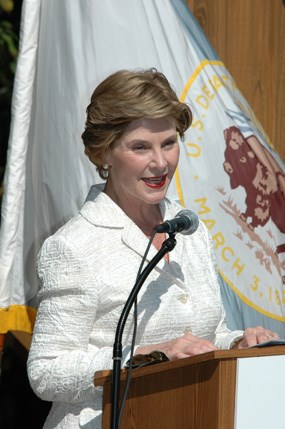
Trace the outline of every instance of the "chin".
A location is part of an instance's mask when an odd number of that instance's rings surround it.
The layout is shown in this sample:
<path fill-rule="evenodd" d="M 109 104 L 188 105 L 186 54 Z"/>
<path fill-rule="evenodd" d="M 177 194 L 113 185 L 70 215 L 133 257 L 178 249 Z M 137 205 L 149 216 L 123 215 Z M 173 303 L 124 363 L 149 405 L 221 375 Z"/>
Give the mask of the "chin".
<path fill-rule="evenodd" d="M 147 198 L 146 197 L 146 202 L 148 202 L 150 204 L 158 204 L 164 199 L 166 195 L 166 191 L 162 192 L 161 192 L 152 195 Z"/>

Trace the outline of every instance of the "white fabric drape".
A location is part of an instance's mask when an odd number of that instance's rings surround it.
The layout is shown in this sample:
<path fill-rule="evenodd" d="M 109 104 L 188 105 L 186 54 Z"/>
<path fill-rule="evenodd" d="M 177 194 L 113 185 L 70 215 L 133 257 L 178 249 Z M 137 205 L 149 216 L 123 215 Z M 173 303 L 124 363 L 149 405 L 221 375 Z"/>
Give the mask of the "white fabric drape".
<path fill-rule="evenodd" d="M 14 89 L 12 118 L 7 167 L 5 175 L 0 244 L 0 322 L 1 330 L 10 328 L 16 320 L 15 313 L 9 322 L 9 310 L 26 307 L 37 308 L 36 297 L 38 286 L 35 272 L 36 256 L 43 241 L 78 211 L 91 185 L 100 181 L 95 169 L 84 154 L 84 148 L 80 137 L 84 128 L 85 110 L 92 92 L 98 83 L 109 74 L 119 69 L 129 69 L 155 67 L 165 74 L 183 101 L 190 103 L 194 116 L 193 124 L 181 145 L 181 159 L 175 180 L 169 192 L 169 196 L 196 211 L 209 227 L 215 241 L 217 257 L 227 300 L 236 316 L 235 322 L 242 328 L 245 314 L 253 314 L 257 321 L 267 322 L 282 333 L 285 319 L 281 260 L 266 252 L 265 243 L 276 249 L 276 244 L 284 244 L 284 238 L 270 217 L 266 224 L 255 229 L 256 237 L 240 221 L 237 213 L 245 211 L 247 190 L 241 186 L 231 190 L 230 179 L 223 166 L 226 146 L 225 131 L 234 126 L 242 132 L 245 139 L 253 135 L 284 171 L 281 160 L 268 144 L 268 139 L 228 72 L 211 47 L 183 0 L 120 0 L 92 0 L 88 1 L 76 0 L 24 0 L 21 27 L 21 44 Z"/>

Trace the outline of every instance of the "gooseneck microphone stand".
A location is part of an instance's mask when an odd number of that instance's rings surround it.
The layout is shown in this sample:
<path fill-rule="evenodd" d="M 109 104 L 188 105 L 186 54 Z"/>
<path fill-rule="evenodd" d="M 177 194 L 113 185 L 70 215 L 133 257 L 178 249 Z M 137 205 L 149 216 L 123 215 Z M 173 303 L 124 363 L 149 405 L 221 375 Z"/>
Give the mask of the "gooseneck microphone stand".
<path fill-rule="evenodd" d="M 113 363 L 112 396 L 111 421 L 111 429 L 119 429 L 119 408 L 120 386 L 120 375 L 122 356 L 122 339 L 123 331 L 128 315 L 140 289 L 147 277 L 160 260 L 165 256 L 165 254 L 173 250 L 176 244 L 175 234 L 170 234 L 168 238 L 163 242 L 162 247 L 141 273 L 136 282 L 128 298 L 124 307 L 117 326 L 113 350 Z"/>

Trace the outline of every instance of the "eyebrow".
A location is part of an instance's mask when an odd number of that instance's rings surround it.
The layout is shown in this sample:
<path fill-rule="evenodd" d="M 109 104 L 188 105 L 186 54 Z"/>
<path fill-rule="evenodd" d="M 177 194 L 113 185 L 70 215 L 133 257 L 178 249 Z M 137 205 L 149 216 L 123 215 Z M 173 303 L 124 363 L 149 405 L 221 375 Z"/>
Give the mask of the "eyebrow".
<path fill-rule="evenodd" d="M 133 139 L 128 142 L 128 144 L 143 143 L 150 143 L 150 141 L 149 140 L 141 139 Z M 173 133 L 175 134 L 170 135 L 164 139 L 161 143 L 167 142 L 168 141 L 172 139 L 178 140 L 177 139 L 177 133 Z"/>

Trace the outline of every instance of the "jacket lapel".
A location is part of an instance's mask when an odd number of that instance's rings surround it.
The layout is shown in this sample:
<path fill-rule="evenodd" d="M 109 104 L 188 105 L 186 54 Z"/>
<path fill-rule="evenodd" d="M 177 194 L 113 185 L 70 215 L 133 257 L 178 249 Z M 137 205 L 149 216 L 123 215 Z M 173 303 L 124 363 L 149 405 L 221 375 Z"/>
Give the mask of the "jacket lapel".
<path fill-rule="evenodd" d="M 80 211 L 81 215 L 89 222 L 95 226 L 119 229 L 121 230 L 121 239 L 123 244 L 143 258 L 149 244 L 149 240 L 135 223 L 106 195 L 102 191 L 101 185 L 93 185 L 90 190 L 84 205 Z M 171 268 L 171 264 L 166 266 L 169 268 L 165 270 L 165 259 L 161 259 L 154 268 L 160 272 L 163 270 L 165 275 L 169 275 L 176 284 L 182 285 L 181 280 L 177 279 L 175 273 Z M 179 266 L 181 261 L 183 242 L 181 234 L 178 238 L 176 246 L 171 252 L 170 259 L 174 262 L 178 263 L 177 255 L 179 255 Z M 164 220 L 173 218 L 176 214 L 172 208 L 170 203 L 163 201 L 160 205 L 161 213 Z M 157 255 L 158 251 L 152 244 L 146 257 L 146 265 Z"/>

